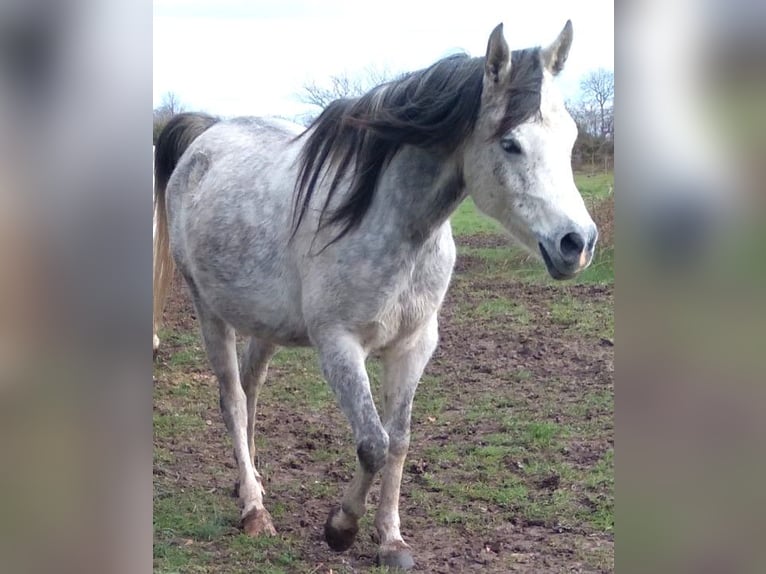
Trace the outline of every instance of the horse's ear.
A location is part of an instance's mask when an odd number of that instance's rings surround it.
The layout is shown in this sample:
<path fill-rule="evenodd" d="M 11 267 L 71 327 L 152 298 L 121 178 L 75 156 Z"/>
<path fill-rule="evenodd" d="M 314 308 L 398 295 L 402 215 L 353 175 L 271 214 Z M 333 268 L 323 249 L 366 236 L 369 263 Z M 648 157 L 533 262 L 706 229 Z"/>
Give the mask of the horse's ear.
<path fill-rule="evenodd" d="M 573 35 L 572 21 L 568 19 L 563 29 L 555 41 L 546 48 L 542 50 L 543 61 L 546 69 L 555 75 L 559 74 L 563 69 L 571 46 Z"/>
<path fill-rule="evenodd" d="M 510 54 L 508 46 L 503 35 L 503 24 L 501 23 L 494 29 L 489 38 L 485 62 L 485 80 L 489 85 L 500 84 L 508 77 L 510 70 Z"/>

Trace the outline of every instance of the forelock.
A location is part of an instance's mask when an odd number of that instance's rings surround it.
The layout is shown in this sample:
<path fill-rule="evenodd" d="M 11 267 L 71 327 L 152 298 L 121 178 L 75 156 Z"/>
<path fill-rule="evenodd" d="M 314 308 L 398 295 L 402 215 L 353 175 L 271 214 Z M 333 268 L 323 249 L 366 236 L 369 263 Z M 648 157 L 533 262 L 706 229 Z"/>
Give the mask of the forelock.
<path fill-rule="evenodd" d="M 535 116 L 540 114 L 544 66 L 542 60 L 540 47 L 512 51 L 511 60 L 511 71 L 508 83 L 507 96 L 504 115 L 494 133 L 494 137 L 500 137 Z"/>

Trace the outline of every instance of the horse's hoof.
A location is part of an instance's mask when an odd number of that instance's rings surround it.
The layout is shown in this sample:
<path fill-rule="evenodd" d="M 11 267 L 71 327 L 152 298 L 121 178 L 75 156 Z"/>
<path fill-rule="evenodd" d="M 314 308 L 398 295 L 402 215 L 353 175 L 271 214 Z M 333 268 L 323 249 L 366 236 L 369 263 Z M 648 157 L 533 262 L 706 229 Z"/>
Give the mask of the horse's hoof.
<path fill-rule="evenodd" d="M 385 566 L 392 569 L 405 570 L 411 570 L 415 564 L 412 554 L 408 546 L 403 543 L 399 543 L 386 548 L 381 548 L 376 556 L 375 561 L 376 565 Z"/>
<path fill-rule="evenodd" d="M 341 552 L 346 550 L 351 547 L 358 531 L 357 523 L 347 527 L 337 527 L 332 523 L 337 520 L 341 510 L 338 506 L 331 511 L 325 524 L 324 532 L 326 542 L 331 549 L 337 552 Z"/>
<path fill-rule="evenodd" d="M 247 513 L 242 519 L 242 527 L 245 533 L 250 536 L 255 537 L 266 535 L 267 536 L 276 536 L 276 531 L 272 523 L 271 517 L 268 511 L 264 508 L 254 508 Z"/>

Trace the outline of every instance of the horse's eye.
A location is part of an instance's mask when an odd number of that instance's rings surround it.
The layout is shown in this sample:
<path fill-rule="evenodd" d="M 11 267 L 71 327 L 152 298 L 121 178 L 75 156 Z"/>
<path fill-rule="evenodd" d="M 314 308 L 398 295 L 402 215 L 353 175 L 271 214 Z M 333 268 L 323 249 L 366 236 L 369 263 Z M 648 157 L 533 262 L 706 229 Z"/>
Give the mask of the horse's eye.
<path fill-rule="evenodd" d="M 510 138 L 505 139 L 501 140 L 501 146 L 507 153 L 515 155 L 521 155 L 522 151 L 521 147 L 517 140 Z"/>

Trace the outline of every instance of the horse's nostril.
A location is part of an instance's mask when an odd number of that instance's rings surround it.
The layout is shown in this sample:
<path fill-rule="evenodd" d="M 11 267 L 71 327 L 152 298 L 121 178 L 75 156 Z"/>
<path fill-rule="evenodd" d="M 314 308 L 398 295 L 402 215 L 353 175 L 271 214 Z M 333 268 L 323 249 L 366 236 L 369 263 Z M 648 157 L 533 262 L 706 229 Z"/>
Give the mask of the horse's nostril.
<path fill-rule="evenodd" d="M 575 232 L 570 232 L 563 236 L 560 242 L 560 252 L 565 261 L 572 263 L 579 261 L 580 255 L 585 245 L 585 241 L 581 235 Z"/>

